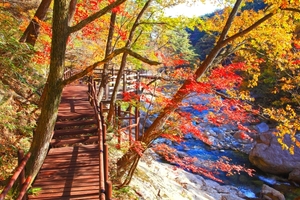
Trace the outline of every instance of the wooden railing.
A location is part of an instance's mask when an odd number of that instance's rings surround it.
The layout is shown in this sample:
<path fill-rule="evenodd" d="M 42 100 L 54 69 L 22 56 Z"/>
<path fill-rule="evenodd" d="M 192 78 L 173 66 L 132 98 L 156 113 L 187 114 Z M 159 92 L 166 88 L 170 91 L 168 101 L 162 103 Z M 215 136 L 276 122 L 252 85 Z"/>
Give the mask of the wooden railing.
<path fill-rule="evenodd" d="M 26 194 L 28 188 L 31 181 L 31 176 L 25 177 L 25 167 L 27 162 L 31 155 L 31 153 L 30 152 L 25 155 L 27 156 L 24 156 L 24 152 L 21 150 L 18 151 L 18 156 L 19 164 L 10 180 L 6 186 L 3 190 L 0 196 L 0 200 L 4 200 L 9 191 L 13 186 L 16 182 L 18 178 L 19 180 L 19 187 L 20 187 L 18 196 L 17 196 L 16 200 L 25 200 L 27 199 Z"/>
<path fill-rule="evenodd" d="M 108 147 L 106 143 L 106 126 L 103 122 L 104 118 L 102 114 L 102 110 L 100 108 L 97 104 L 96 90 L 96 86 L 94 81 L 93 78 L 90 78 L 89 87 L 89 99 L 92 105 L 93 105 L 94 111 L 95 112 L 98 125 L 98 134 L 99 156 L 99 199 L 104 200 L 108 200 L 112 198 L 112 184 L 110 180 L 109 182 L 108 171 Z"/>
<path fill-rule="evenodd" d="M 117 95 L 121 95 L 125 92 L 135 92 L 137 89 L 139 81 L 139 73 L 138 71 L 128 70 L 124 70 L 124 72 L 121 78 L 122 79 L 121 83 L 121 87 L 117 93 Z M 105 87 L 104 93 L 102 101 L 109 101 L 114 89 L 118 71 L 112 69 L 107 72 L 106 76 L 108 76 L 108 81 Z M 99 81 L 101 81 L 103 70 L 101 69 L 95 69 L 93 73 L 94 73 L 94 81 L 98 84 Z"/>
<path fill-rule="evenodd" d="M 139 140 L 139 120 L 140 120 L 138 107 L 129 106 L 126 111 L 122 110 L 120 105 L 116 104 L 114 109 L 115 113 L 114 120 L 115 118 L 115 127 L 118 131 L 118 143 L 121 147 L 122 139 L 123 135 L 128 135 L 129 146 L 133 142 Z M 140 81 L 140 76 L 139 71 L 133 70 L 125 70 L 122 76 L 121 86 L 118 92 L 118 99 L 122 98 L 124 92 L 132 92 L 138 94 L 141 88 L 139 87 Z M 104 94 L 102 100 L 103 103 L 106 104 L 110 103 L 112 93 L 115 86 L 115 82 L 117 77 L 118 71 L 112 69 L 107 72 L 106 76 L 109 76 L 109 80 L 105 88 Z M 94 82 L 93 84 L 95 88 L 99 85 L 99 81 L 101 81 L 103 70 L 101 69 L 95 69 L 94 72 Z M 125 122 L 128 121 L 128 125 L 124 126 L 120 124 Z M 104 113 L 109 109 L 103 109 Z M 134 135 L 133 132 L 133 128 L 134 130 Z"/>
<path fill-rule="evenodd" d="M 129 144 L 130 146 L 132 142 L 140 140 L 139 139 L 139 119 L 140 121 L 139 113 L 139 109 L 136 107 L 135 106 L 133 111 L 133 107 L 130 105 L 127 109 L 126 111 L 122 111 L 121 106 L 116 106 L 115 110 L 116 114 L 115 120 L 116 118 L 117 120 L 116 125 L 117 123 L 118 137 L 118 142 L 119 146 L 121 145 L 122 141 L 122 135 L 124 135 L 123 133 L 127 131 Z M 125 120 L 128 120 L 128 125 L 126 126 L 121 126 L 121 122 L 127 121 Z M 134 129 L 134 133 L 133 135 L 132 129 Z M 134 139 L 133 137 L 134 134 Z"/>
<path fill-rule="evenodd" d="M 72 69 L 70 68 L 66 68 L 64 72 L 64 80 L 65 80 L 71 77 L 72 75 Z"/>

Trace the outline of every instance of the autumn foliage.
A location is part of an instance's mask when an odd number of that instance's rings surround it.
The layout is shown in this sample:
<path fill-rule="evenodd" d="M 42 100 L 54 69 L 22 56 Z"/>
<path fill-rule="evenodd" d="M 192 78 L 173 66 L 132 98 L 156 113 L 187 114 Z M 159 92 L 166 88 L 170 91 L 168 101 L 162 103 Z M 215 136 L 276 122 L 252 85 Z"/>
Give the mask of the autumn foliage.
<path fill-rule="evenodd" d="M 48 65 L 51 59 L 53 72 L 63 71 L 66 66 L 71 66 L 83 71 L 82 76 L 86 75 L 91 72 L 93 66 L 100 67 L 108 61 L 120 67 L 120 56 L 111 55 L 109 59 L 105 58 L 105 44 L 110 24 L 109 13 L 117 13 L 117 18 L 112 41 L 113 51 L 124 46 L 139 55 L 124 61 L 134 69 L 144 69 L 156 71 L 148 65 L 143 63 L 146 57 L 153 60 L 159 60 L 167 70 L 166 76 L 169 82 L 165 82 L 162 78 L 159 83 L 147 84 L 141 84 L 145 91 L 149 91 L 155 99 L 144 94 L 124 93 L 124 101 L 137 105 L 150 116 L 155 116 L 155 122 L 146 132 L 145 141 L 134 142 L 119 163 L 119 169 L 125 171 L 121 176 L 138 160 L 151 141 L 159 137 L 164 137 L 175 142 L 181 142 L 186 134 L 191 134 L 209 145 L 210 141 L 195 124 L 204 122 L 216 126 L 227 124 L 234 126 L 241 132 L 241 139 L 250 140 L 248 132 L 255 132 L 247 127 L 246 123 L 257 123 L 258 115 L 273 122 L 277 128 L 276 134 L 279 142 L 283 148 L 293 153 L 293 149 L 300 146 L 296 136 L 300 129 L 299 108 L 300 97 L 299 90 L 300 45 L 299 40 L 299 1 L 280 1 L 268 0 L 264 1 L 268 6 L 265 10 L 240 9 L 241 1 L 237 0 L 233 10 L 232 4 L 205 21 L 201 19 L 185 19 L 181 17 L 173 19 L 164 16 L 161 10 L 173 4 L 173 1 L 125 1 L 102 16 L 88 23 L 77 31 L 67 32 L 106 6 L 117 2 L 117 0 L 82 0 L 77 3 L 74 18 L 69 27 L 64 27 L 68 36 L 63 46 L 68 46 L 67 51 L 63 52 L 63 59 L 59 60 L 62 64 L 58 67 L 49 54 L 65 48 L 51 49 L 52 32 L 51 17 L 45 21 L 35 20 L 41 25 L 41 33 L 32 62 L 39 66 L 45 66 L 41 71 L 48 73 Z M 182 42 L 182 38 L 188 39 L 185 35 L 178 37 L 179 30 L 185 30 L 186 27 L 199 29 L 207 32 L 214 40 L 213 46 L 204 60 L 198 59 L 188 41 Z M 215 179 L 207 169 L 200 168 L 193 165 L 194 158 L 178 158 L 174 150 L 163 145 L 154 147 L 162 154 L 166 160 L 190 171 L 203 174 L 208 177 Z M 226 159 L 209 166 L 221 171 L 246 171 L 251 175 L 252 171 L 239 166 L 230 166 Z M 36 134 L 42 137 L 52 135 L 51 125 L 49 131 L 44 128 L 50 124 L 50 120 L 44 122 L 40 120 L 39 128 L 40 132 Z M 184 111 L 184 107 L 190 107 L 200 112 L 206 112 L 205 117 L 200 118 Z M 135 19 L 146 3 L 152 3 L 144 14 L 136 24 Z M 48 76 L 53 78 L 53 85 L 63 88 L 60 75 Z M 283 139 L 285 135 L 289 135 L 294 144 L 290 147 L 285 144 Z M 196 95 L 202 102 L 195 103 L 191 101 Z M 56 108 L 52 107 L 54 111 L 48 115 L 55 117 Z M 144 100 L 145 104 L 139 103 L 140 99 Z M 49 110 L 45 107 L 42 113 Z M 260 96 L 268 96 L 267 100 Z M 266 89 L 262 95 L 261 89 Z M 26 26 L 22 25 L 21 30 Z"/>

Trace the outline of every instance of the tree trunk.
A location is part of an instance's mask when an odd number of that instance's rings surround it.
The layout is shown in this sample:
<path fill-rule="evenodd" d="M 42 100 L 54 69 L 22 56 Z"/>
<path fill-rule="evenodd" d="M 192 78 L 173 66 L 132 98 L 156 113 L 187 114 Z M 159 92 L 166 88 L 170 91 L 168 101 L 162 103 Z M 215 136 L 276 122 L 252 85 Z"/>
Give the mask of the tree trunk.
<path fill-rule="evenodd" d="M 107 40 L 105 56 L 106 58 L 112 51 L 112 41 L 115 27 L 116 17 L 116 12 L 112 12 L 111 14 L 109 31 Z M 98 104 L 100 103 L 103 97 L 105 88 L 107 84 L 108 80 L 107 71 L 110 61 L 108 61 L 108 62 L 104 64 L 102 73 L 101 82 L 99 88 L 97 97 L 98 99 Z"/>
<path fill-rule="evenodd" d="M 62 80 L 63 82 L 64 68 L 65 54 L 68 35 L 68 12 L 70 0 L 54 0 L 53 23 L 52 47 L 51 52 L 50 69 L 46 85 L 44 89 L 47 91 L 47 95 L 42 103 L 41 112 L 34 135 L 31 148 L 32 155 L 27 165 L 27 171 L 34 179 L 38 172 L 47 154 L 49 146 L 50 140 L 51 140 L 56 120 L 63 87 Z"/>
<path fill-rule="evenodd" d="M 7 2 L 11 3 L 13 7 L 18 8 L 22 10 L 26 10 L 35 9 L 40 5 L 41 0 L 4 0 L 6 1 L 1 1 L 1 3 L 3 2 Z"/>
<path fill-rule="evenodd" d="M 71 0 L 69 8 L 69 12 L 68 25 L 70 26 L 72 22 L 73 18 L 75 14 L 77 2 L 77 0 Z"/>
<path fill-rule="evenodd" d="M 144 151 L 148 148 L 152 141 L 159 137 L 163 133 L 162 129 L 166 121 L 170 115 L 178 106 L 182 101 L 188 93 L 187 86 L 189 86 L 191 82 L 188 78 L 173 97 L 169 104 L 161 111 L 159 115 L 152 124 L 146 131 L 142 136 L 140 141 L 145 147 Z M 209 67 L 210 67 L 216 57 L 223 47 L 231 41 L 230 38 L 226 39 L 227 34 L 230 27 L 240 5 L 243 0 L 238 0 L 235 5 L 227 21 L 219 39 L 215 47 L 211 51 L 204 61 L 198 68 L 194 74 L 194 79 L 195 81 L 201 78 Z M 129 149 L 117 163 L 117 174 L 119 179 L 124 181 L 119 187 L 125 186 L 129 184 L 132 177 L 134 171 L 140 158 L 139 154 L 131 149 Z"/>
<path fill-rule="evenodd" d="M 51 0 L 42 0 L 33 18 L 23 34 L 19 41 L 21 42 L 25 42 L 33 46 L 35 45 L 39 32 L 40 26 L 38 20 L 44 20 L 45 17 L 51 3 Z"/>
<path fill-rule="evenodd" d="M 187 94 L 185 91 L 186 91 L 186 86 L 190 84 L 190 80 L 187 80 L 177 92 L 171 102 L 173 102 L 164 108 L 164 109 L 142 136 L 140 140 L 140 141 L 145 148 L 144 151 L 148 148 L 152 141 L 159 137 L 163 132 L 161 131 L 166 121 L 169 117 L 171 113 L 175 110 Z M 133 173 L 137 166 L 138 162 L 140 158 L 139 154 L 135 151 L 131 149 L 129 149 L 117 163 L 117 176 L 122 182 L 122 184 L 118 187 L 122 187 L 127 185 L 130 183 Z"/>
<path fill-rule="evenodd" d="M 128 53 L 124 53 L 122 57 L 121 64 L 119 69 L 118 74 L 116 79 L 114 88 L 113 93 L 110 100 L 110 104 L 109 111 L 107 119 L 107 123 L 111 123 L 114 115 L 114 108 L 115 102 L 117 98 L 117 93 L 118 93 L 121 80 L 124 70 L 126 66 L 127 59 Z"/>
<path fill-rule="evenodd" d="M 118 74 L 113 92 L 110 102 L 110 106 L 108 115 L 107 119 L 107 123 L 111 123 L 113 118 L 114 112 L 114 106 L 119 88 L 119 87 L 123 73 L 125 69 L 127 60 L 128 54 L 129 53 L 125 52 L 122 57 L 120 68 Z M 148 0 L 145 4 L 142 9 L 139 13 L 132 27 L 128 38 L 125 47 L 129 47 L 132 45 L 133 41 L 134 34 L 136 29 L 137 28 L 142 17 L 145 12 L 150 5 L 152 1 L 153 0 Z"/>

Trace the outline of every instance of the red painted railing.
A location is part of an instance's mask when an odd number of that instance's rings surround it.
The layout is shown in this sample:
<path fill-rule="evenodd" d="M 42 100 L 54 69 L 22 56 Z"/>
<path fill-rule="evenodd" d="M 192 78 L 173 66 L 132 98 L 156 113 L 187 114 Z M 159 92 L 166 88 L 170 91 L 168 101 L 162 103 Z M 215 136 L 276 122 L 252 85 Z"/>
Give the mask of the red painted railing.
<path fill-rule="evenodd" d="M 26 200 L 26 193 L 29 185 L 31 181 L 31 176 L 25 177 L 25 167 L 27 162 L 31 155 L 31 154 L 29 151 L 26 156 L 24 156 L 24 152 L 21 150 L 18 151 L 19 164 L 10 180 L 6 186 L 3 190 L 0 196 L 0 200 L 4 200 L 6 196 L 9 191 L 13 186 L 18 178 L 19 178 L 20 184 L 20 191 L 16 200 Z"/>
<path fill-rule="evenodd" d="M 97 104 L 97 99 L 95 90 L 96 86 L 95 83 L 92 78 L 90 78 L 89 87 L 89 97 L 90 101 L 93 106 L 95 112 L 98 125 L 98 133 L 99 155 L 99 199 L 104 200 L 108 200 L 112 198 L 112 184 L 108 177 L 108 147 L 106 143 L 106 126 L 103 122 L 103 118 L 102 111 L 98 105 Z"/>

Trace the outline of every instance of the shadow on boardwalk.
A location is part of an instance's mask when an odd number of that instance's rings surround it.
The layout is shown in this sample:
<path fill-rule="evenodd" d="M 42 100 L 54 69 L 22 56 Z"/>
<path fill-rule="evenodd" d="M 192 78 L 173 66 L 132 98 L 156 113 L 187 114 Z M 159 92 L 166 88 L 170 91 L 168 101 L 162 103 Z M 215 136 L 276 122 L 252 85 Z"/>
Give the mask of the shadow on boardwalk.
<path fill-rule="evenodd" d="M 85 85 L 72 85 L 66 87 L 63 92 L 54 133 L 50 149 L 42 167 L 32 187 L 42 189 L 35 195 L 30 195 L 28 199 L 50 200 L 61 199 L 59 200 L 70 199 L 99 199 L 99 159 L 98 130 L 97 122 L 93 108 L 88 100 L 88 87 Z"/>

